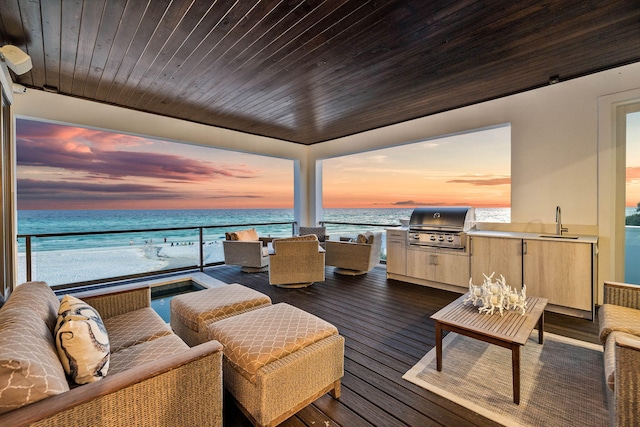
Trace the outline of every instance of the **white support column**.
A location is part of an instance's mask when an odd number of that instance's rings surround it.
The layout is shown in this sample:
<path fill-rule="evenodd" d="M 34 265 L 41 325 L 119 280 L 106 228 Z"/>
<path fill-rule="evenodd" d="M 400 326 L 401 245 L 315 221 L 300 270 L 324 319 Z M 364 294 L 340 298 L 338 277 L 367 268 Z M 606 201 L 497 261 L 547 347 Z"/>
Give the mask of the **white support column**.
<path fill-rule="evenodd" d="M 323 186 L 323 177 L 322 160 L 314 159 L 313 162 L 313 179 L 311 185 L 313 190 L 309 198 L 310 210 L 313 214 L 310 219 L 310 224 L 317 225 L 319 221 L 323 220 L 323 192 L 322 194 Z"/>
<path fill-rule="evenodd" d="M 323 219 L 322 198 L 322 163 L 320 160 L 310 159 L 307 153 L 303 160 L 298 160 L 294 161 L 294 219 L 298 224 L 298 226 L 314 226 Z"/>
<path fill-rule="evenodd" d="M 305 174 L 301 165 L 301 160 L 294 160 L 294 177 L 293 175 L 294 183 L 294 221 L 298 222 L 295 232 L 297 232 L 297 227 L 304 225 L 305 219 L 307 216 L 307 205 L 305 201 L 307 196 L 306 186 L 303 178 Z"/>

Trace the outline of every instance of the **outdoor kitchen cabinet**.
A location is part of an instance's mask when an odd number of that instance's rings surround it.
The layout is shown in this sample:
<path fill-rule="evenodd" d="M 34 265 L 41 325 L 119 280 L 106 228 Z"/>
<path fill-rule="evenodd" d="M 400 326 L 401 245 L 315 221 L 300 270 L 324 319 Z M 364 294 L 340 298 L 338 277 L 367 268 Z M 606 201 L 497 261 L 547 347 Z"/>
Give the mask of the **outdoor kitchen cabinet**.
<path fill-rule="evenodd" d="M 407 262 L 407 276 L 425 280 L 463 287 L 468 287 L 469 275 L 469 257 L 467 253 L 458 251 L 417 246 L 408 246 L 406 250 Z"/>
<path fill-rule="evenodd" d="M 526 284 L 526 295 L 548 298 L 547 310 L 580 317 L 594 318 L 594 281 L 596 276 L 597 240 L 596 236 L 583 236 L 574 239 L 548 238 L 531 233 L 495 232 L 477 232 L 469 235 L 470 269 L 475 285 L 481 284 L 484 278 L 483 273 L 489 275 L 495 271 L 495 277 L 505 276 L 507 285 L 519 288 Z"/>
<path fill-rule="evenodd" d="M 407 236 L 407 229 L 386 229 L 386 242 L 387 256 L 386 261 L 387 277 L 392 274 L 406 275 L 406 258 Z"/>
<path fill-rule="evenodd" d="M 523 283 L 527 285 L 527 295 L 540 296 L 548 299 L 549 304 L 592 312 L 593 284 L 593 244 L 587 243 L 526 239 L 523 242 Z"/>
<path fill-rule="evenodd" d="M 474 285 L 481 285 L 484 280 L 484 275 L 488 276 L 495 272 L 494 278 L 499 278 L 501 274 L 505 277 L 507 285 L 511 286 L 519 290 L 522 285 L 522 239 L 492 237 L 470 236 L 469 240 L 470 248 L 470 253 L 471 275 Z"/>
<path fill-rule="evenodd" d="M 597 236 L 581 236 L 573 240 L 547 238 L 531 233 L 484 231 L 475 231 L 467 234 L 466 250 L 459 250 L 409 244 L 407 231 L 394 230 L 387 234 L 387 276 L 394 279 L 461 292 L 468 290 L 469 278 L 477 285 L 482 284 L 484 276 L 495 272 L 494 278 L 504 276 L 508 285 L 519 289 L 526 283 L 527 295 L 548 298 L 547 310 L 579 317 L 594 319 L 594 281 L 596 276 Z"/>

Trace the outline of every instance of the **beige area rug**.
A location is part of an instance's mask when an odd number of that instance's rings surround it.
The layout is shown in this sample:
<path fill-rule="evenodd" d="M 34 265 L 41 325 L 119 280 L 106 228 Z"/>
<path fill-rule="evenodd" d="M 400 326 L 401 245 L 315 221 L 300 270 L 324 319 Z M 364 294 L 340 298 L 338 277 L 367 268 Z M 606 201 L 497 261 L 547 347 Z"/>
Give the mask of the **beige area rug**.
<path fill-rule="evenodd" d="M 534 331 L 521 351 L 521 386 L 520 405 L 513 404 L 511 354 L 510 350 L 450 332 L 443 340 L 443 371 L 436 371 L 435 348 L 425 355 L 403 378 L 504 425 L 513 426 L 607 426 L 608 418 L 604 380 L 602 346 L 545 333 L 543 346 L 537 343 L 537 331 Z"/>

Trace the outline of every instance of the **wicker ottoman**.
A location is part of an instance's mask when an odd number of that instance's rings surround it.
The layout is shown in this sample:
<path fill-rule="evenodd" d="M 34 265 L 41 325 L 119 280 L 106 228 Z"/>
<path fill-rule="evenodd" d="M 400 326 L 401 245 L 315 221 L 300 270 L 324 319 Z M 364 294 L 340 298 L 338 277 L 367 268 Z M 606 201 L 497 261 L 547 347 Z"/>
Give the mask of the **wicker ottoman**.
<path fill-rule="evenodd" d="M 224 385 L 255 426 L 276 426 L 327 392 L 331 392 L 334 398 L 340 398 L 340 380 L 344 373 L 344 339 L 333 325 L 304 311 L 284 303 L 280 303 L 219 321 L 209 326 L 209 338 L 217 340 L 224 345 L 223 370 Z"/>
<path fill-rule="evenodd" d="M 266 295 L 254 290 L 238 284 L 232 284 L 224 286 L 175 296 L 171 301 L 171 308 L 170 325 L 175 333 L 190 346 L 194 346 L 209 340 L 207 326 L 216 321 L 263 307 L 271 305 L 271 299 Z"/>

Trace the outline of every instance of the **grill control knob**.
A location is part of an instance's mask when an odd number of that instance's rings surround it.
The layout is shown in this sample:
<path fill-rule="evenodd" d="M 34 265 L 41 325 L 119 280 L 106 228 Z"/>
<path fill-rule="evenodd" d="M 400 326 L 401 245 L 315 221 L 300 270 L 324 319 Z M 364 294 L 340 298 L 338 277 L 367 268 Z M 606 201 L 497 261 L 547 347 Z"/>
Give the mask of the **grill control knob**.
<path fill-rule="evenodd" d="M 439 237 L 438 235 L 438 240 L 440 241 L 444 241 L 444 237 L 445 236 L 441 235 Z"/>
<path fill-rule="evenodd" d="M 434 235 L 430 235 L 430 239 L 431 241 L 435 241 L 436 240 L 436 236 Z"/>
<path fill-rule="evenodd" d="M 454 237 L 452 236 L 448 236 L 447 239 L 448 242 L 452 242 L 454 241 Z"/>

